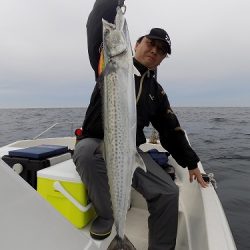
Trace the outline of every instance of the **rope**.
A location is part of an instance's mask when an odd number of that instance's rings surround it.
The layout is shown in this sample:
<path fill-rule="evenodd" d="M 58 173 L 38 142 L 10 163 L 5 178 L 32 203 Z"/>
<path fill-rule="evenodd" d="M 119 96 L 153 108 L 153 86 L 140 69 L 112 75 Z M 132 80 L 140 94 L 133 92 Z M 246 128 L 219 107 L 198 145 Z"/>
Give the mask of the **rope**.
<path fill-rule="evenodd" d="M 138 93 L 136 98 L 136 102 L 137 104 L 139 100 L 142 92 L 142 87 L 144 79 L 146 75 L 147 73 L 148 75 L 148 71 L 146 71 L 142 76 L 140 81 L 140 85 Z"/>

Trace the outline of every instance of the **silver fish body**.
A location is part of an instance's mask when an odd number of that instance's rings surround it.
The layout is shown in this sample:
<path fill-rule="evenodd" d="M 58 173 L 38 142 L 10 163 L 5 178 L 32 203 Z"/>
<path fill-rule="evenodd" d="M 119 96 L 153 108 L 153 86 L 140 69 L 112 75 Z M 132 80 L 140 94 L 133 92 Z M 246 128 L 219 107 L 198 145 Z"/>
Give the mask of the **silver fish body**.
<path fill-rule="evenodd" d="M 136 167 L 146 168 L 136 149 L 136 133 L 137 125 L 134 71 L 132 52 L 127 25 L 122 10 L 118 7 L 114 25 L 103 20 L 103 46 L 105 63 L 103 93 L 104 143 L 104 156 L 106 163 L 108 175 L 116 232 L 120 239 L 124 239 L 126 216 L 130 199 L 131 186 L 133 173 Z"/>

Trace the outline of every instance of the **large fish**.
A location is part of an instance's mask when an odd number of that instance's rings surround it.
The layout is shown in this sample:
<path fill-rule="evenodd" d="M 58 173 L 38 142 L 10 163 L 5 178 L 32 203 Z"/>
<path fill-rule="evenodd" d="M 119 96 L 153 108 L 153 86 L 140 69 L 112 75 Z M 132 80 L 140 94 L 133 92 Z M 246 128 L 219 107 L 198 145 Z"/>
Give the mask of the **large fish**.
<path fill-rule="evenodd" d="M 117 12 L 114 24 L 109 23 L 103 19 L 103 46 L 105 66 L 104 75 L 103 93 L 104 135 L 104 157 L 106 162 L 113 210 L 114 220 L 117 235 L 111 243 L 108 249 L 135 249 L 134 247 L 125 236 L 125 228 L 126 216 L 129 205 L 132 179 L 134 171 L 137 167 L 145 168 L 144 164 L 136 149 L 136 132 L 137 126 L 135 86 L 134 75 L 134 69 L 132 55 L 132 50 L 126 21 L 122 9 L 117 6 Z"/>

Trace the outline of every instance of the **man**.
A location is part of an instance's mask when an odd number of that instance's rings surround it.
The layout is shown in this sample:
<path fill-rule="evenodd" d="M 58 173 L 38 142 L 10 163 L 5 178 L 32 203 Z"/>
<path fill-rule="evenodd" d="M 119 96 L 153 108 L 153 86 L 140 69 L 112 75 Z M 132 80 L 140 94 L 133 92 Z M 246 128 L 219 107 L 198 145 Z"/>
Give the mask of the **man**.
<path fill-rule="evenodd" d="M 76 165 L 77 170 L 88 189 L 88 194 L 96 210 L 97 217 L 93 222 L 90 231 L 91 236 L 96 239 L 104 239 L 110 235 L 113 223 L 113 219 L 106 166 L 102 154 L 100 144 L 103 139 L 102 114 L 102 102 L 100 85 L 99 84 L 100 54 L 102 39 L 102 28 L 101 19 L 104 18 L 110 22 L 114 21 L 117 5 L 122 3 L 117 0 L 97 0 L 89 16 L 87 25 L 88 41 L 88 47 L 90 62 L 95 72 L 97 82 L 88 107 L 83 125 L 83 135 L 79 137 L 79 141 L 76 146 L 73 158 Z M 146 139 L 142 129 L 151 122 L 154 127 L 159 133 L 161 143 L 163 147 L 171 153 L 171 154 L 180 165 L 189 169 L 190 181 L 192 181 L 195 177 L 202 187 L 207 187 L 197 166 L 199 158 L 190 146 L 180 125 L 177 118 L 171 108 L 167 97 L 165 93 L 154 77 L 155 70 L 166 57 L 171 54 L 171 44 L 169 36 L 165 30 L 158 28 L 152 28 L 150 33 L 138 39 L 135 48 L 134 64 L 141 76 L 135 75 L 135 86 L 137 98 L 137 133 L 136 138 L 137 146 L 145 143 Z M 171 177 L 156 164 L 148 154 L 140 152 L 148 171 L 146 172 L 139 168 L 135 170 L 132 182 L 132 186 L 146 198 L 150 215 L 148 220 L 149 234 L 149 249 L 152 250 L 174 249 L 176 240 L 178 213 L 178 189 Z"/>

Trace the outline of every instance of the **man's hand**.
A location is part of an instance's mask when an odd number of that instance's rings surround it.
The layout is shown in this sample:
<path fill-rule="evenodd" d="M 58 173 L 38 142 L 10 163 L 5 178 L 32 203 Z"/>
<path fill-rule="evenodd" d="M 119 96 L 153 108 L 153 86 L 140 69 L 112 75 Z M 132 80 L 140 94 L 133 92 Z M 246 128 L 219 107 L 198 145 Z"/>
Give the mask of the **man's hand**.
<path fill-rule="evenodd" d="M 189 178 L 190 182 L 193 182 L 193 180 L 197 180 L 198 183 L 204 188 L 206 188 L 208 185 L 203 179 L 200 171 L 198 167 L 197 168 L 190 170 L 189 171 Z"/>

